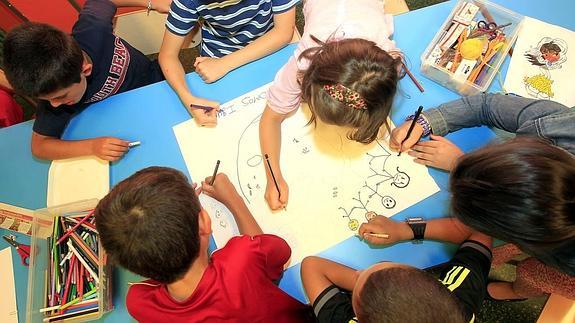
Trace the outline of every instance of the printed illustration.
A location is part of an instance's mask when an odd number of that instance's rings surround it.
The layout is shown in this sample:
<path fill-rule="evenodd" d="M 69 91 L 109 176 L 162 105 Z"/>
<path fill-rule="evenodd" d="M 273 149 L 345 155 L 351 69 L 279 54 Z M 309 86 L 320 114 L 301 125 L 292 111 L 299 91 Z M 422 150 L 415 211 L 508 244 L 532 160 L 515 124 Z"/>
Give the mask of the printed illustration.
<path fill-rule="evenodd" d="M 563 63 L 565 63 L 567 59 L 567 44 L 564 40 L 557 38 L 553 39 L 549 37 L 543 37 L 537 45 L 526 51 L 524 55 L 530 64 L 549 70 L 561 68 Z"/>
<path fill-rule="evenodd" d="M 553 85 L 555 81 L 553 79 L 553 70 L 562 68 L 562 64 L 567 61 L 567 51 L 568 47 L 566 42 L 559 38 L 543 37 L 538 44 L 525 52 L 524 56 L 531 65 L 539 68 L 540 73 L 530 76 L 525 76 L 523 80 L 526 90 L 532 97 L 546 99 L 550 99 L 554 97 Z"/>
<path fill-rule="evenodd" d="M 503 88 L 505 92 L 536 99 L 549 99 L 563 104 L 569 107 L 575 106 L 575 84 L 572 80 L 575 69 L 575 52 L 569 49 L 575 42 L 575 32 L 557 25 L 550 24 L 530 17 L 525 17 L 521 25 L 514 48 L 515 53 L 512 57 L 505 78 Z"/>

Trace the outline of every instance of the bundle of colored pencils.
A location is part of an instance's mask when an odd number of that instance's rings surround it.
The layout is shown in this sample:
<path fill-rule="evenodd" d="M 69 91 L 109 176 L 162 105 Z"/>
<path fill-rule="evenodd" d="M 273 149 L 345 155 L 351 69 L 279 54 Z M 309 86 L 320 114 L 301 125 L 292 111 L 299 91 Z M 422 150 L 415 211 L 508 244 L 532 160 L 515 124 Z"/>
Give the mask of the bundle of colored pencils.
<path fill-rule="evenodd" d="M 99 309 L 98 296 L 99 280 L 99 259 L 98 234 L 94 222 L 93 210 L 66 214 L 54 218 L 53 235 L 48 239 L 49 261 L 48 276 L 46 289 L 47 293 L 46 302 L 46 307 L 40 310 L 45 315 L 44 322 L 49 322 L 67 319 L 85 319 L 98 313 Z"/>

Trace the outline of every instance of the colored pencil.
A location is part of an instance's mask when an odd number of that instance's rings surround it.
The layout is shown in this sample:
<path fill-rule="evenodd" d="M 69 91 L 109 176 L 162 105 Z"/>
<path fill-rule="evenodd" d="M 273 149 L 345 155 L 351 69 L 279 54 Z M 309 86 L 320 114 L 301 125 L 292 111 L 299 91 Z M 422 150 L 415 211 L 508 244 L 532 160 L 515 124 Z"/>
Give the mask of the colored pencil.
<path fill-rule="evenodd" d="M 370 236 L 378 238 L 389 239 L 390 235 L 389 234 L 381 233 L 366 233 Z"/>
<path fill-rule="evenodd" d="M 57 245 L 59 244 L 73 232 L 84 222 L 90 217 L 93 215 L 94 211 L 92 210 L 85 216 L 73 227 L 66 232 L 56 243 Z"/>
<path fill-rule="evenodd" d="M 410 78 L 412 81 L 420 91 L 421 92 L 423 93 L 424 92 L 424 88 L 422 86 L 411 72 L 407 67 L 406 65 L 402 63 L 404 69 L 406 73 Z"/>
<path fill-rule="evenodd" d="M 217 160 L 213 173 L 212 178 L 210 182 L 210 186 L 213 186 L 217 173 L 220 163 L 220 160 Z"/>
<path fill-rule="evenodd" d="M 281 198 L 281 193 L 277 182 L 270 163 L 268 154 L 266 154 L 264 155 L 271 175 L 277 191 L 278 193 L 278 200 L 280 196 Z"/>
<path fill-rule="evenodd" d="M 202 105 L 192 104 L 190 104 L 190 107 L 196 109 L 201 109 L 207 112 L 209 112 L 214 109 L 214 107 Z"/>
<path fill-rule="evenodd" d="M 401 154 L 401 150 L 404 142 L 409 138 L 414 127 L 423 109 L 423 106 L 419 106 L 418 110 L 417 110 L 411 123 L 405 138 L 402 141 L 400 145 L 399 150 L 398 156 L 402 155 Z"/>

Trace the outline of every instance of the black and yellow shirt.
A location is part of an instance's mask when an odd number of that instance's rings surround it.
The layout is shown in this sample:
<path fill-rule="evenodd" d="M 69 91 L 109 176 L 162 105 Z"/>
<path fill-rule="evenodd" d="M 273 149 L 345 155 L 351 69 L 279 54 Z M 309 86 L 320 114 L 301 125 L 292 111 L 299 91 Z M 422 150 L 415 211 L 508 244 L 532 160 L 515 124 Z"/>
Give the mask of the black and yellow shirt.
<path fill-rule="evenodd" d="M 480 308 L 485 295 L 488 276 L 490 268 L 492 255 L 490 249 L 476 241 L 469 240 L 464 242 L 442 272 L 439 279 L 442 284 L 451 291 L 454 296 L 459 300 L 466 318 L 468 322 L 473 323 Z M 358 322 L 352 307 L 351 295 L 348 291 L 340 290 L 337 286 L 333 285 L 324 290 L 317 298 L 313 305 L 314 312 L 317 318 L 318 322 L 334 322 L 349 323 Z"/>

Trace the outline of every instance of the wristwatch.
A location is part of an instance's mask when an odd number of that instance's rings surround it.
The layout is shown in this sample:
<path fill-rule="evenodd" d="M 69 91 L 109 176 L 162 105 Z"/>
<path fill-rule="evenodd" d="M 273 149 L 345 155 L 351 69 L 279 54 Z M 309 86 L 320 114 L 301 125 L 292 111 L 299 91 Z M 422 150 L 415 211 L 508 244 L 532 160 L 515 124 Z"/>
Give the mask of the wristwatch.
<path fill-rule="evenodd" d="M 412 229 L 414 237 L 413 236 L 412 242 L 415 243 L 421 243 L 424 238 L 426 223 L 425 219 L 422 217 L 408 217 L 405 221 L 410 227 Z"/>

